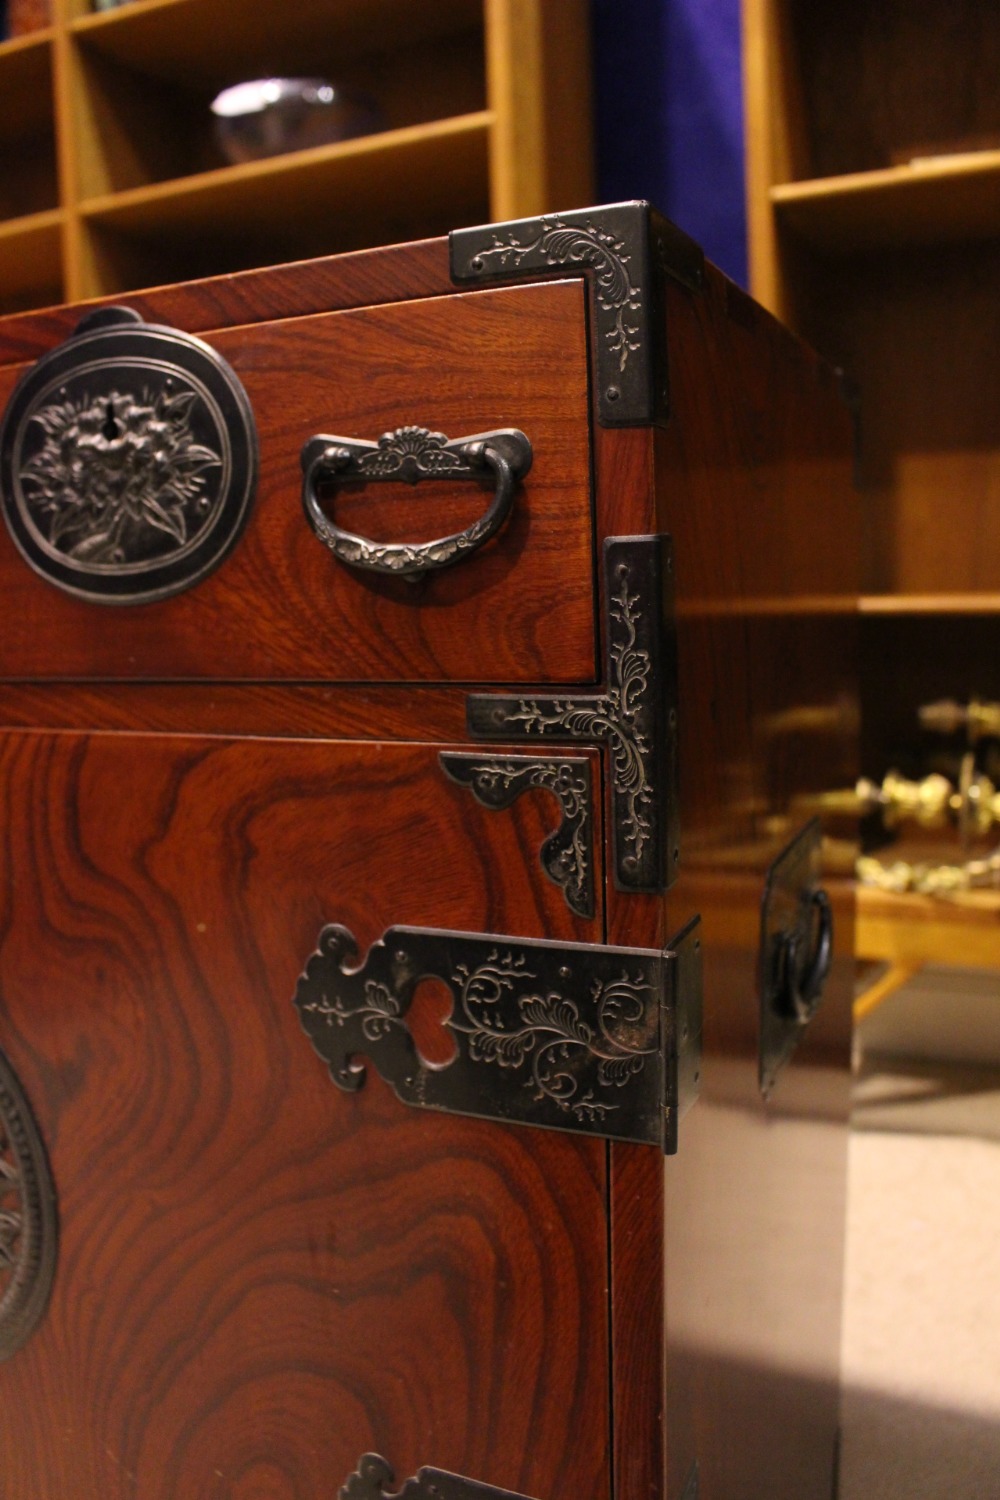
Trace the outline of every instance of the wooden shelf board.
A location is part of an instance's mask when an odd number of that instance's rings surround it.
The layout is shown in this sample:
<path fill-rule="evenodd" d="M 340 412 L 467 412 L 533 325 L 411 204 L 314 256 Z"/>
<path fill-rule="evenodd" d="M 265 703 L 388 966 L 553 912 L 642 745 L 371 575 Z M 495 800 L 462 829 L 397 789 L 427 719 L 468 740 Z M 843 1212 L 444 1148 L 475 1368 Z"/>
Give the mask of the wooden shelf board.
<path fill-rule="evenodd" d="M 320 193 L 337 193 L 339 212 L 361 212 L 370 202 L 384 208 L 400 195 L 410 198 L 428 193 L 440 173 L 443 190 L 460 202 L 463 186 L 469 187 L 481 169 L 483 188 L 486 183 L 486 155 L 492 115 L 486 112 L 416 126 L 213 171 L 85 201 L 79 208 L 86 221 L 130 233 L 154 232 L 167 225 L 188 231 L 225 225 L 226 231 L 237 234 L 247 227 L 260 228 L 267 218 L 298 212 L 315 217 L 321 207 Z"/>
<path fill-rule="evenodd" d="M 952 900 L 913 894 L 895 894 L 867 887 L 858 888 L 857 947 L 858 957 L 910 964 L 931 962 L 970 967 L 1000 967 L 1000 891 L 974 891 Z"/>
<path fill-rule="evenodd" d="M 939 614 L 962 615 L 1000 614 L 1000 594 L 970 593 L 955 594 L 882 594 L 862 596 L 859 602 L 860 611 L 866 615 Z"/>
<path fill-rule="evenodd" d="M 770 200 L 781 224 L 822 250 L 842 252 L 924 245 L 1000 236 L 1000 151 L 984 151 L 936 158 L 923 158 L 914 164 L 840 176 L 779 184 L 770 189 Z"/>
<path fill-rule="evenodd" d="M 351 56 L 402 50 L 408 45 L 459 32 L 482 29 L 482 0 L 434 0 L 434 4 L 414 6 L 411 0 L 298 0 L 294 6 L 280 0 L 140 0 L 115 10 L 84 14 L 70 24 L 70 34 L 80 43 L 137 70 L 173 80 L 193 88 L 219 86 L 220 71 L 226 72 L 226 82 L 286 71 L 303 72 L 303 58 L 321 53 L 325 61 L 331 54 L 349 64 Z M 340 80 L 349 83 L 349 65 Z"/>
<path fill-rule="evenodd" d="M 62 210 L 51 210 L 0 223 L 0 303 L 38 289 L 44 291 L 59 285 L 61 278 L 61 238 L 64 216 Z"/>
<path fill-rule="evenodd" d="M 6 66 L 8 60 L 36 52 L 42 53 L 48 49 L 54 38 L 54 28 L 48 27 L 19 36 L 0 41 L 0 71 Z"/>

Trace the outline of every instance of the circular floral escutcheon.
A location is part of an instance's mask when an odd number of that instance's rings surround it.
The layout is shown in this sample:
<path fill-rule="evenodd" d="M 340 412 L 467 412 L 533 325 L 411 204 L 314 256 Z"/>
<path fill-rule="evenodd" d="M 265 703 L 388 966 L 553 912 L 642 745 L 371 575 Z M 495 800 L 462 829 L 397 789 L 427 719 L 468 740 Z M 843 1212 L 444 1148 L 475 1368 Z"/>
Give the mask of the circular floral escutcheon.
<path fill-rule="evenodd" d="M 41 358 L 16 387 L 0 428 L 0 500 L 13 539 L 30 566 L 66 592 L 104 603 L 140 603 L 163 598 L 192 586 L 219 564 L 235 544 L 249 515 L 257 478 L 257 437 L 251 405 L 235 372 L 211 347 L 184 332 L 146 323 L 129 308 L 106 308 L 87 316 L 69 339 Z"/>
<path fill-rule="evenodd" d="M 37 1325 L 46 1308 L 54 1276 L 57 1250 L 57 1214 L 55 1193 L 40 1133 L 19 1083 L 4 1055 L 0 1052 L 0 1360 L 7 1359 L 19 1349 Z"/>

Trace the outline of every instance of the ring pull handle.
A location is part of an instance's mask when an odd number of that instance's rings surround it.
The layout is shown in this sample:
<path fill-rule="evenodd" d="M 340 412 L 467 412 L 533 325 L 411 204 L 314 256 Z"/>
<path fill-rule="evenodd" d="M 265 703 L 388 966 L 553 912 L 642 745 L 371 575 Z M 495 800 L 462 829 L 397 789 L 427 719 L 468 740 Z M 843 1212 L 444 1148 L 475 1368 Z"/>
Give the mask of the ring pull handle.
<path fill-rule="evenodd" d="M 790 1018 L 804 1025 L 812 1018 L 819 1006 L 824 986 L 831 970 L 833 945 L 833 924 L 832 909 L 826 892 L 821 888 L 815 888 L 804 897 L 802 920 L 779 944 L 777 956 L 776 997 L 780 1010 Z"/>
<path fill-rule="evenodd" d="M 377 443 L 331 435 L 316 435 L 305 444 L 301 457 L 303 472 L 303 504 L 308 522 L 318 538 L 344 563 L 369 571 L 412 578 L 454 565 L 494 536 L 510 513 L 516 484 L 530 470 L 533 455 L 529 439 L 518 429 L 504 429 L 451 440 L 443 434 L 415 426 L 405 426 L 383 434 Z M 425 543 L 380 543 L 344 530 L 321 507 L 316 490 L 323 483 L 404 481 L 414 484 L 425 478 L 479 479 L 492 476 L 495 487 L 493 498 L 485 513 L 465 530 Z"/>

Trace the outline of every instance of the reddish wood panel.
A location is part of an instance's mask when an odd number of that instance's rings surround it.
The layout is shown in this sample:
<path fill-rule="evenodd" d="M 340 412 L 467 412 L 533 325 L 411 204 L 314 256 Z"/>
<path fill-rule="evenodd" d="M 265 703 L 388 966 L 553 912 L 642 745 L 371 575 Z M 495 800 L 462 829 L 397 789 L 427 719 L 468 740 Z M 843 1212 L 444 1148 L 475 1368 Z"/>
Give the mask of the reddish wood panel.
<path fill-rule="evenodd" d="M 0 578 L 8 609 L 0 652 L 0 676 L 13 677 L 374 681 L 590 681 L 595 675 L 587 358 L 582 280 L 483 292 L 227 329 L 210 338 L 245 383 L 260 429 L 261 473 L 257 500 L 245 533 L 221 568 L 191 590 L 158 604 L 112 608 L 72 599 L 36 577 L 4 531 L 0 539 Z M 534 462 L 501 535 L 454 567 L 418 582 L 361 574 L 335 560 L 307 526 L 300 499 L 302 444 L 319 431 L 373 440 L 386 430 L 411 423 L 459 436 L 502 427 L 521 427 L 533 442 Z M 488 500 L 480 485 L 429 480 L 417 486 L 377 484 L 338 497 L 336 513 L 342 524 L 380 540 L 424 540 L 468 526 Z M 7 401 L 17 370 L 0 373 L 0 406 Z"/>
<path fill-rule="evenodd" d="M 160 1499 L 331 1494 L 366 1449 L 385 1453 L 401 1476 L 428 1462 L 548 1500 L 604 1499 L 608 1489 L 606 1150 L 599 1141 L 409 1110 L 374 1076 L 352 1097 L 336 1090 L 300 1029 L 290 996 L 324 920 L 345 921 L 364 947 L 394 922 L 587 938 L 600 928 L 575 919 L 537 866 L 537 839 L 554 821 L 551 801 L 535 793 L 492 815 L 440 775 L 435 747 L 7 733 L 0 743 L 0 804 L 7 833 L 0 858 L 0 1044 L 22 1077 L 50 1150 L 63 1228 L 51 1310 L 24 1349 L 0 1367 L 0 1443 L 9 1494 Z"/>
<path fill-rule="evenodd" d="M 697 1459 L 702 1500 L 828 1500 L 837 1428 L 853 950 L 850 907 L 836 912 L 836 963 L 819 1011 L 767 1102 L 758 1091 L 760 906 L 767 866 L 808 817 L 794 799 L 824 786 L 851 784 L 857 765 L 856 603 L 858 586 L 860 504 L 850 482 L 850 424 L 829 369 L 713 269 L 696 297 L 672 287 L 668 299 L 672 419 L 656 441 L 658 517 L 675 541 L 679 669 L 682 852 L 680 880 L 667 898 L 668 928 L 702 912 L 705 1022 L 701 1098 L 681 1125 L 680 1152 L 666 1163 L 663 1179 L 664 1352 L 666 1389 L 666 1495 L 677 1500 Z"/>
<path fill-rule="evenodd" d="M 449 276 L 448 249 L 445 239 L 433 239 L 402 246 L 380 248 L 201 280 L 13 316 L 0 319 L 0 365 L 33 360 L 70 335 L 84 312 L 98 306 L 126 303 L 148 320 L 199 334 L 222 326 L 252 323 L 302 315 L 335 307 L 345 308 L 445 294 L 455 290 Z"/>
<path fill-rule="evenodd" d="M 62 684 L 0 683 L 0 726 L 44 729 L 133 730 L 150 732 L 374 739 L 464 739 L 466 732 L 466 689 L 416 686 L 320 685 L 269 686 L 253 685 L 102 684 L 66 686 Z"/>

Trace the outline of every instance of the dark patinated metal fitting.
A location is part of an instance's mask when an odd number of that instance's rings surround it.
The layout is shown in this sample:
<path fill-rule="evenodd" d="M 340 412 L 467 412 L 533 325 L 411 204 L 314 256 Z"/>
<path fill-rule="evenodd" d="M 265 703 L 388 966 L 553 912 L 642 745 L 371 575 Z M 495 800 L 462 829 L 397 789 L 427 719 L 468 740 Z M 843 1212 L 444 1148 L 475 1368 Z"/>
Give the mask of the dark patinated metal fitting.
<path fill-rule="evenodd" d="M 370 1453 L 362 1456 L 355 1471 L 345 1482 L 339 1492 L 339 1500 L 528 1500 L 524 1496 L 449 1472 L 423 1466 L 414 1477 L 405 1481 L 397 1492 L 393 1492 L 394 1476 L 391 1466 L 379 1455 Z"/>
<path fill-rule="evenodd" d="M 694 290 L 704 281 L 704 255 L 697 245 L 644 201 L 633 201 L 454 231 L 450 236 L 451 276 L 457 284 L 494 282 L 584 271 L 590 283 L 598 418 L 604 425 L 625 426 L 666 422 L 669 413 L 664 278 L 671 278 Z"/>
<path fill-rule="evenodd" d="M 46 1310 L 55 1274 L 58 1232 L 56 1196 L 42 1138 L 20 1083 L 4 1054 L 0 1051 L 0 1361 L 8 1359 L 22 1347 L 37 1326 Z"/>
<path fill-rule="evenodd" d="M 656 1145 L 668 1153 L 676 1152 L 678 1121 L 697 1095 L 700 1078 L 702 984 L 699 923 L 696 917 L 664 951 L 554 942 L 502 935 L 402 927 L 389 928 L 356 969 L 347 967 L 358 953 L 354 936 L 341 925 L 326 926 L 299 982 L 294 999 L 303 1028 L 339 1088 L 356 1092 L 365 1083 L 367 1058 L 404 1103 L 421 1108 Z M 406 1018 L 417 988 L 424 978 L 441 981 L 452 995 L 452 1010 L 444 1024 L 456 1045 L 455 1057 L 446 1064 L 429 1064 L 419 1054 Z"/>
<path fill-rule="evenodd" d="M 592 782 L 589 762 L 584 757 L 493 756 L 475 752 L 441 752 L 438 760 L 449 779 L 469 789 L 480 804 L 491 810 L 507 810 L 525 791 L 544 789 L 556 795 L 563 813 L 559 828 L 542 842 L 539 859 L 548 877 L 561 888 L 570 910 L 585 918 L 593 917 L 595 909 Z"/>
<path fill-rule="evenodd" d="M 258 458 L 256 429 L 250 402 L 235 372 L 213 348 L 184 332 L 147 323 L 131 309 L 113 306 L 87 315 L 70 338 L 38 360 L 15 389 L 0 425 L 0 495 L 5 521 L 19 552 L 38 574 L 65 592 L 97 603 L 147 604 L 191 587 L 221 563 L 236 543 L 247 521 L 256 489 Z"/>
<path fill-rule="evenodd" d="M 316 435 L 305 444 L 300 457 L 303 470 L 302 500 L 307 520 L 315 535 L 341 561 L 359 569 L 412 578 L 457 564 L 497 534 L 511 510 L 516 483 L 530 471 L 533 454 L 529 439 L 519 429 L 502 429 L 450 440 L 443 434 L 410 424 L 384 434 L 375 442 L 331 435 Z M 324 484 L 399 480 L 414 484 L 424 478 L 464 480 L 486 477 L 494 484 L 494 497 L 484 514 L 465 530 L 424 543 L 381 543 L 343 530 L 322 507 L 317 489 Z"/>
<path fill-rule="evenodd" d="M 466 700 L 469 734 L 480 740 L 543 739 L 604 745 L 607 751 L 616 886 L 627 891 L 661 891 L 673 884 L 679 865 L 678 713 L 672 546 L 668 536 L 610 538 L 603 545 L 607 610 L 607 680 L 602 692 L 561 696 L 473 694 Z"/>
<path fill-rule="evenodd" d="M 804 1031 L 821 1003 L 823 990 L 832 965 L 833 943 L 832 912 L 827 894 L 820 886 L 822 828 L 817 818 L 809 822 L 771 865 L 766 879 L 761 911 L 761 936 L 759 961 L 760 1035 L 759 1084 L 765 1097 L 771 1092 L 779 1074 L 794 1053 Z"/>

